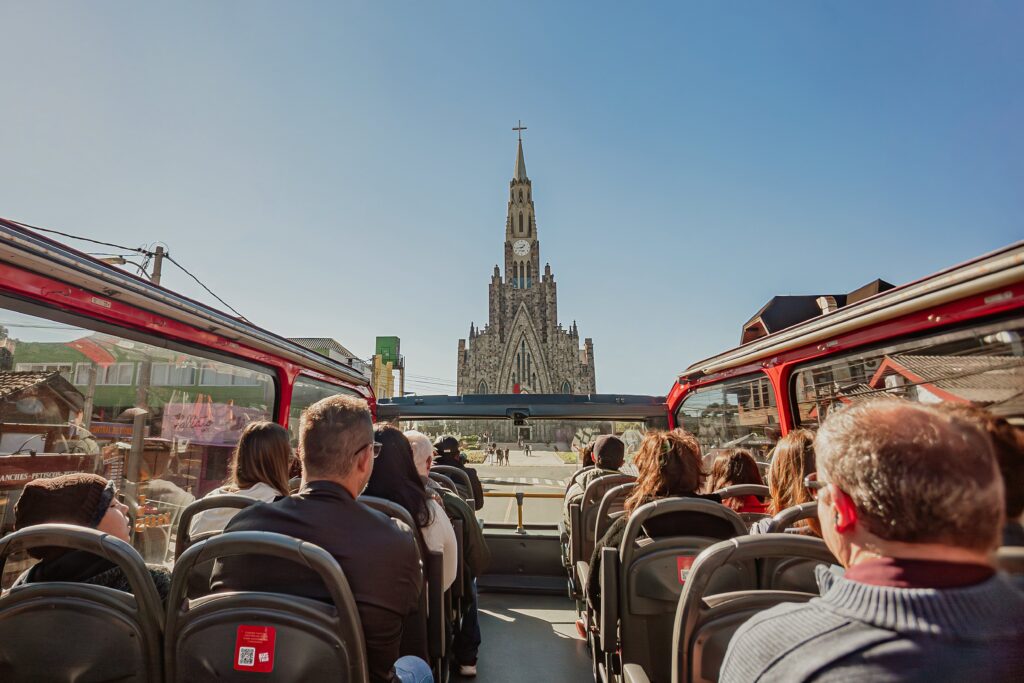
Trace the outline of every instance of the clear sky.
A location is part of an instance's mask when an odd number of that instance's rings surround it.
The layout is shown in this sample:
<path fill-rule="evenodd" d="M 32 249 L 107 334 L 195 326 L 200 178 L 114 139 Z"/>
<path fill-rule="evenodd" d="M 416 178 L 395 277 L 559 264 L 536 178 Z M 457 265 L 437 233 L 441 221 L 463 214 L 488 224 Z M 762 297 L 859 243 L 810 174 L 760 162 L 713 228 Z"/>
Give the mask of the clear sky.
<path fill-rule="evenodd" d="M 486 320 L 488 277 L 502 257 L 507 190 L 513 168 L 517 119 L 529 127 L 523 141 L 536 204 L 542 261 L 550 261 L 559 285 L 559 318 L 594 340 L 599 392 L 664 393 L 686 365 L 737 344 L 742 323 L 773 295 L 848 291 L 878 276 L 899 284 L 1024 237 L 1024 3 L 1016 2 L 537 2 L 0 2 L 0 215 L 130 246 L 165 241 L 173 255 L 252 321 L 285 336 L 332 336 L 367 357 L 377 334 L 400 335 L 410 374 L 454 383 L 457 339 Z M 169 266 L 164 284 L 209 301 L 182 273 Z M 416 379 L 409 387 L 424 394 L 453 388 Z"/>

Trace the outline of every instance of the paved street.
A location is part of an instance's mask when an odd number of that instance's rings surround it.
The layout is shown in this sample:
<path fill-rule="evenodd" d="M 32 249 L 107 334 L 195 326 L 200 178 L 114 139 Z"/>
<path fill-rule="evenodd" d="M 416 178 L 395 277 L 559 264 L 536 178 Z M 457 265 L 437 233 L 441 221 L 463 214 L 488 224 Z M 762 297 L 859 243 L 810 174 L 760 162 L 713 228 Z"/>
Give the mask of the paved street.
<path fill-rule="evenodd" d="M 526 456 L 523 451 L 513 448 L 509 452 L 510 466 L 499 466 L 491 464 L 473 465 L 481 479 L 485 492 L 563 493 L 568 479 L 577 467 L 565 464 L 551 452 L 535 450 L 531 456 Z M 528 499 L 524 500 L 524 524 L 536 523 L 555 524 L 561 517 L 561 499 Z M 499 498 L 485 497 L 485 506 L 477 514 L 487 522 L 515 523 L 517 519 L 516 502 L 515 498 Z"/>

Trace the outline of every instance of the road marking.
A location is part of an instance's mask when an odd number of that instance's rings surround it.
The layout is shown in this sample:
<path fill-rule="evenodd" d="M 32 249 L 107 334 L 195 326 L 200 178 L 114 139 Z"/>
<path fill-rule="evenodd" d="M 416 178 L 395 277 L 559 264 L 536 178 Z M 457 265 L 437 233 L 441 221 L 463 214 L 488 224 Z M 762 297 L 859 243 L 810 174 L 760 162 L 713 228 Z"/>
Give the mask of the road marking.
<path fill-rule="evenodd" d="M 510 523 L 513 512 L 517 507 L 515 499 L 509 499 L 507 508 L 503 523 Z"/>
<path fill-rule="evenodd" d="M 546 478 L 526 477 L 501 477 L 499 478 L 481 478 L 482 483 L 501 486 L 530 485 L 554 487 L 560 487 L 564 488 L 567 484 L 567 480 L 558 480 Z"/>
<path fill-rule="evenodd" d="M 535 484 L 540 484 L 540 479 L 535 477 L 535 478 L 532 479 L 532 483 Z M 552 480 L 546 479 L 545 478 L 545 482 L 549 482 Z"/>

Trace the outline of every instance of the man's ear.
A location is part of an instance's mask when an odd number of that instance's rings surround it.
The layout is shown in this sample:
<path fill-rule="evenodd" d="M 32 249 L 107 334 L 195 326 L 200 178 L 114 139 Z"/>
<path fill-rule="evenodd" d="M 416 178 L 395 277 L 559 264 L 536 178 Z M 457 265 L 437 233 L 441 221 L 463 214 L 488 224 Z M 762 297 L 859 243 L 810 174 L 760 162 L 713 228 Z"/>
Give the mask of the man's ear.
<path fill-rule="evenodd" d="M 858 520 L 858 512 L 855 504 L 851 497 L 833 484 L 831 492 L 832 504 L 835 516 L 834 525 L 837 532 L 842 533 L 846 533 L 854 529 Z"/>

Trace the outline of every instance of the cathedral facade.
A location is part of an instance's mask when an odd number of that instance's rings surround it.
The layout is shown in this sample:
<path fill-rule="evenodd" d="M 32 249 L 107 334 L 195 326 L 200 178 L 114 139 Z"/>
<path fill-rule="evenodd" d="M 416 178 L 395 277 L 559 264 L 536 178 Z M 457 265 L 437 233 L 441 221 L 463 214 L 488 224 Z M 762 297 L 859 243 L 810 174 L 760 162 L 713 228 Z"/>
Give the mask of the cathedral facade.
<path fill-rule="evenodd" d="M 460 339 L 458 343 L 457 388 L 459 394 L 552 393 L 581 394 L 596 393 L 593 340 L 587 337 L 581 346 L 576 322 L 566 329 L 557 320 L 557 285 L 549 263 L 540 269 L 540 249 L 531 182 L 527 175 L 522 143 L 520 137 L 513 176 L 510 185 L 504 245 L 504 273 L 496 264 L 489 287 L 489 321 L 482 329 L 471 324 L 468 339 Z"/>

